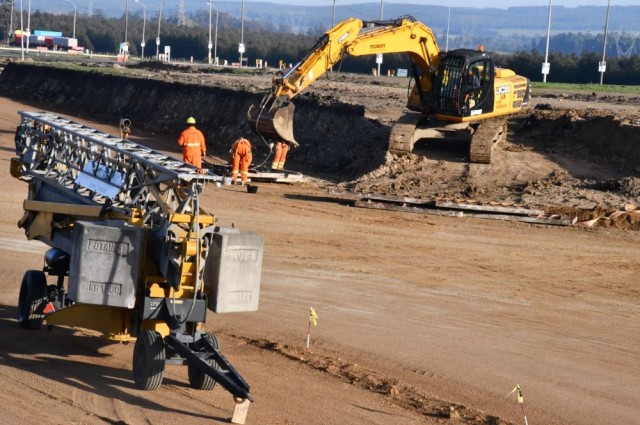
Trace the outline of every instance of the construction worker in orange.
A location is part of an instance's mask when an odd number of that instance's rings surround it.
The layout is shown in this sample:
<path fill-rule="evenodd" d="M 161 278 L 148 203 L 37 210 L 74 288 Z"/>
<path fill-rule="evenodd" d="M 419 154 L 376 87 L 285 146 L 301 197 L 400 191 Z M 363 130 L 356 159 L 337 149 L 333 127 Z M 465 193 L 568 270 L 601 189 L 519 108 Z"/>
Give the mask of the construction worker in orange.
<path fill-rule="evenodd" d="M 181 134 L 178 140 L 178 144 L 183 148 L 183 161 L 196 167 L 200 170 L 202 167 L 202 157 L 206 155 L 206 148 L 205 139 L 203 133 L 195 127 L 196 121 L 194 117 L 189 117 L 186 121 L 187 127 Z"/>
<path fill-rule="evenodd" d="M 230 150 L 232 167 L 232 184 L 235 184 L 239 173 L 241 177 L 241 184 L 244 185 L 247 180 L 249 167 L 252 161 L 252 144 L 246 139 L 241 137 L 234 142 Z"/>
<path fill-rule="evenodd" d="M 283 170 L 286 159 L 287 154 L 290 149 L 290 145 L 286 142 L 282 141 L 275 142 L 274 151 L 274 157 L 271 168 L 274 170 Z"/>

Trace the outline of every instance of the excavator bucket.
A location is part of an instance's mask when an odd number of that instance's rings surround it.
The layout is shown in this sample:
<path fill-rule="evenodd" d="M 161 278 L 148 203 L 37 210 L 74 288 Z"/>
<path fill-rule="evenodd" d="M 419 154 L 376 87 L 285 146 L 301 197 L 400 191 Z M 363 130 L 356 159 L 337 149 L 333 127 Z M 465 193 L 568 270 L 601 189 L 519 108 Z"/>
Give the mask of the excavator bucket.
<path fill-rule="evenodd" d="M 294 138 L 293 129 L 294 104 L 290 102 L 287 106 L 279 107 L 273 107 L 269 109 L 252 105 L 248 111 L 248 121 L 252 129 L 258 134 L 268 139 L 285 141 L 295 146 L 299 145 Z"/>

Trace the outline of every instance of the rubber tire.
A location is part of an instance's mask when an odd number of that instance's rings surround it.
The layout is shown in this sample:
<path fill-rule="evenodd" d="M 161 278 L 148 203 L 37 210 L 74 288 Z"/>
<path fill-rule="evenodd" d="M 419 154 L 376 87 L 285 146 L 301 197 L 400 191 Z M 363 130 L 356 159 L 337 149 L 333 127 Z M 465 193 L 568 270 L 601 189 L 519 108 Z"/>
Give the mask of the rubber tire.
<path fill-rule="evenodd" d="M 44 306 L 47 300 L 47 283 L 45 273 L 37 270 L 28 270 L 24 274 L 20 289 L 18 307 L 18 322 L 21 327 L 27 329 L 36 330 L 42 326 L 45 317 L 43 312 Z"/>
<path fill-rule="evenodd" d="M 188 363 L 188 376 L 190 387 L 199 390 L 213 390 L 217 383 L 213 378 L 196 367 L 195 367 Z M 219 347 L 216 336 L 212 333 L 205 333 L 202 337 L 206 336 L 210 338 L 215 348 Z M 212 359 L 208 359 L 207 362 L 216 369 L 219 369 L 219 365 Z"/>
<path fill-rule="evenodd" d="M 162 337 L 158 332 L 151 330 L 144 330 L 137 337 L 133 354 L 133 363 L 132 367 L 135 386 L 139 389 L 151 391 L 156 390 L 162 383 L 165 364 L 165 345 Z"/>

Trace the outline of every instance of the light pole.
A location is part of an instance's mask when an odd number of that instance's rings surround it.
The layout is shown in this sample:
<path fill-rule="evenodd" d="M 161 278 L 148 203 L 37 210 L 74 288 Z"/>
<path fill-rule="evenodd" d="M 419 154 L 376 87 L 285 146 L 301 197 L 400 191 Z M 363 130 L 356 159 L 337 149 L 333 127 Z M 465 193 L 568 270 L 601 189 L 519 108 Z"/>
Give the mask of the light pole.
<path fill-rule="evenodd" d="M 376 55 L 377 69 L 377 75 L 380 76 L 381 69 L 381 65 L 383 58 L 382 54 L 378 54 Z M 382 21 L 383 19 L 383 1 L 385 0 L 381 0 L 380 20 Z"/>
<path fill-rule="evenodd" d="M 29 39 L 31 34 L 30 29 L 30 24 L 31 4 L 31 0 L 28 0 L 28 9 L 27 26 L 26 30 L 27 34 L 26 47 L 27 52 L 29 52 Z M 24 34 L 23 32 L 23 36 L 24 38 Z"/>
<path fill-rule="evenodd" d="M 74 12 L 73 29 L 73 33 L 72 38 L 74 38 L 75 40 L 76 34 L 76 26 L 77 10 L 77 6 L 75 2 L 71 0 L 65 0 L 65 1 L 70 3 L 73 4 L 74 8 Z"/>
<path fill-rule="evenodd" d="M 211 50 L 214 46 L 214 61 L 217 66 L 217 41 L 218 21 L 219 11 L 216 7 L 212 5 L 212 1 L 210 0 L 208 1 L 209 7 L 209 30 L 208 53 L 208 63 L 211 64 L 212 62 Z M 215 33 L 215 41 L 213 45 L 212 44 L 211 32 L 212 30 L 212 8 L 216 10 Z"/>
<path fill-rule="evenodd" d="M 244 36 L 244 22 L 245 8 L 245 4 L 244 0 L 242 0 L 241 19 L 241 39 L 239 47 L 240 59 L 240 68 L 242 68 L 243 56 L 244 51 L 245 53 Z"/>
<path fill-rule="evenodd" d="M 448 52 L 448 48 L 449 34 L 450 27 L 451 7 L 451 1 L 449 0 L 448 5 L 448 14 L 447 23 L 446 38 L 445 51 Z"/>
<path fill-rule="evenodd" d="M 548 61 L 548 56 L 550 37 L 551 16 L 552 6 L 552 0 L 549 0 L 548 18 L 547 33 L 546 38 L 545 59 L 542 65 L 543 82 L 545 82 L 546 84 L 547 76 L 549 73 L 550 68 L 550 64 Z"/>
<path fill-rule="evenodd" d="M 11 0 L 10 22 L 9 30 L 8 33 L 10 38 L 13 32 L 13 23 L 14 5 L 14 0 Z"/>
<path fill-rule="evenodd" d="M 158 29 L 156 41 L 156 58 L 159 59 L 160 36 L 161 23 L 162 9 L 162 0 L 160 0 L 160 6 L 158 18 Z"/>
<path fill-rule="evenodd" d="M 333 0 L 332 17 L 332 21 L 331 28 L 332 30 L 335 26 L 335 12 L 336 0 Z M 333 72 L 333 66 L 330 67 L 330 72 Z"/>
<path fill-rule="evenodd" d="M 210 0 L 208 1 L 209 7 L 209 24 L 208 45 L 208 64 L 211 64 L 212 60 L 211 56 L 212 42 L 211 34 L 212 30 L 212 1 Z"/>
<path fill-rule="evenodd" d="M 218 65 L 217 47 L 218 31 L 218 19 L 219 11 L 214 5 L 214 9 L 216 10 L 215 35 L 214 33 L 214 57 L 215 65 Z"/>
<path fill-rule="evenodd" d="M 609 18 L 610 6 L 611 1 L 608 0 L 608 3 L 606 17 L 604 33 L 603 48 L 602 60 L 599 65 L 600 79 L 600 85 L 604 84 L 603 83 L 603 77 L 606 70 L 606 63 L 605 58 L 606 52 L 607 38 Z"/>
<path fill-rule="evenodd" d="M 332 29 L 335 25 L 335 14 L 336 0 L 333 0 L 332 17 L 332 23 L 331 27 Z"/>
<path fill-rule="evenodd" d="M 124 40 L 125 44 L 127 43 L 128 31 L 128 8 L 129 10 L 128 3 L 129 5 L 128 0 L 125 0 L 125 35 Z"/>
<path fill-rule="evenodd" d="M 23 15 L 23 0 L 20 0 L 20 21 L 21 41 L 21 60 L 24 61 L 24 36 Z"/>
<path fill-rule="evenodd" d="M 143 8 L 143 23 L 142 36 L 142 40 L 140 44 L 141 46 L 141 59 L 144 59 L 144 51 L 146 43 L 145 38 L 146 15 L 146 6 L 143 2 L 139 0 L 135 0 L 135 2 L 141 4 Z"/>

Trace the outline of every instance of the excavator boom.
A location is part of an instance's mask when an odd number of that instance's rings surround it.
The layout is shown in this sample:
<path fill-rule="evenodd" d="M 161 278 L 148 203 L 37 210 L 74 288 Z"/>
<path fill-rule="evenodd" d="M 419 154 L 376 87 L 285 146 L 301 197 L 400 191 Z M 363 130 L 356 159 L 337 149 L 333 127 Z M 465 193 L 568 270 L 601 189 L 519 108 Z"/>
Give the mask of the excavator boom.
<path fill-rule="evenodd" d="M 378 53 L 408 53 L 421 69 L 436 69 L 438 61 L 439 49 L 432 31 L 423 24 L 409 17 L 402 17 L 396 20 L 378 21 L 364 21 L 354 18 L 350 18 L 339 23 L 323 35 L 305 57 L 280 78 L 274 79 L 271 93 L 264 97 L 260 105 L 251 105 L 248 114 L 248 120 L 253 130 L 267 139 L 284 140 L 297 146 L 293 132 L 293 119 L 294 107 L 291 100 L 341 60 L 345 54 L 356 56 L 370 55 Z M 428 75 L 420 86 L 431 90 L 431 81 Z M 418 104 L 411 109 L 421 109 Z"/>
<path fill-rule="evenodd" d="M 345 49 L 358 35 L 364 23 L 360 20 L 352 18 L 341 22 L 322 36 L 304 58 L 289 70 L 282 77 L 274 79 L 271 93 L 266 96 L 259 105 L 252 105 L 248 112 L 248 120 L 253 130 L 267 139 L 276 140 L 283 140 L 297 146 L 293 133 L 293 119 L 294 105 L 290 102 L 293 98 L 328 70 L 342 58 Z"/>

